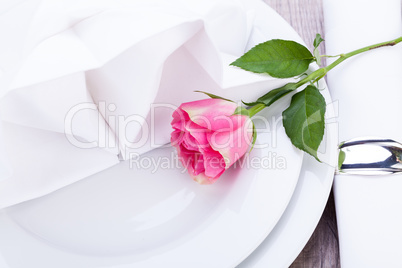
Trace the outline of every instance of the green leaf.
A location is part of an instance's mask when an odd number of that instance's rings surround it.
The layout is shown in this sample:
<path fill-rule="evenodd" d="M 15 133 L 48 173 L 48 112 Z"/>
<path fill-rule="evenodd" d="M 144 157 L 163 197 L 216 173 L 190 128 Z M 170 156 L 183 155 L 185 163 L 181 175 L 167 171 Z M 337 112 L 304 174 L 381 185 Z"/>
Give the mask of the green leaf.
<path fill-rule="evenodd" d="M 325 99 L 324 98 L 316 87 L 312 85 L 309 85 L 302 91 L 295 94 L 292 98 L 290 105 L 283 113 L 283 123 L 286 133 L 294 146 L 306 152 L 315 157 L 318 161 L 317 152 L 319 146 L 323 138 L 325 126 L 324 118 L 326 107 Z"/>
<path fill-rule="evenodd" d="M 245 108 L 241 106 L 238 106 L 235 110 L 233 114 L 234 115 L 242 115 L 249 116 L 249 111 Z"/>
<path fill-rule="evenodd" d="M 249 106 L 253 106 L 260 103 L 264 104 L 267 108 L 269 106 L 282 97 L 286 95 L 297 88 L 297 83 L 289 83 L 279 88 L 275 89 L 274 89 L 270 91 L 256 100 L 255 102 L 247 103 L 243 101 L 242 101 L 245 105 Z"/>
<path fill-rule="evenodd" d="M 301 74 L 307 70 L 309 65 L 314 59 L 314 57 L 308 49 L 302 45 L 293 41 L 285 40 L 275 39 L 257 45 L 251 49 L 238 59 L 230 64 L 239 67 L 245 70 L 257 73 L 267 73 L 273 77 L 282 78 L 287 78 L 296 76 Z"/>
<path fill-rule="evenodd" d="M 321 35 L 317 33 L 316 36 L 316 37 L 313 43 L 315 49 L 316 48 L 320 45 L 320 43 L 324 41 L 324 40 L 321 36 Z"/>
<path fill-rule="evenodd" d="M 251 102 L 249 103 L 242 101 L 243 104 L 247 106 L 254 106 L 259 103 L 257 102 Z"/>
<path fill-rule="evenodd" d="M 338 160 L 338 170 L 341 171 L 341 168 L 345 160 L 346 156 L 345 152 L 342 150 L 339 151 Z"/>
<path fill-rule="evenodd" d="M 196 91 L 193 92 L 197 92 L 205 94 L 211 98 L 216 99 L 220 99 L 232 102 L 234 101 L 218 96 L 207 92 L 201 91 L 196 90 Z"/>
<path fill-rule="evenodd" d="M 281 87 L 270 91 L 266 94 L 257 99 L 256 103 L 262 103 L 266 106 L 268 107 L 269 106 L 276 101 L 285 95 L 286 95 L 297 88 L 297 83 L 289 83 Z"/>
<path fill-rule="evenodd" d="M 317 33 L 316 36 L 316 37 L 313 43 L 314 47 L 313 54 L 316 61 L 319 66 L 321 66 L 321 56 L 319 52 L 318 47 L 323 40 L 324 42 L 324 39 L 322 39 L 321 35 Z"/>

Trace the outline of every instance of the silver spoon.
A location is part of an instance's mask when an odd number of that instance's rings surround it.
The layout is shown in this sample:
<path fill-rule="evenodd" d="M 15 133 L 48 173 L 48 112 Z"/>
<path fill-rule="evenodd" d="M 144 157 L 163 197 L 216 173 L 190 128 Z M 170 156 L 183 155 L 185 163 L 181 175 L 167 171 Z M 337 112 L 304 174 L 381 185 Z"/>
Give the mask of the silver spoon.
<path fill-rule="evenodd" d="M 386 139 L 375 137 L 365 137 L 363 138 L 355 139 L 342 143 L 339 147 L 339 161 L 337 174 L 375 175 L 380 175 L 397 173 L 402 171 L 402 144 L 391 139 Z"/>

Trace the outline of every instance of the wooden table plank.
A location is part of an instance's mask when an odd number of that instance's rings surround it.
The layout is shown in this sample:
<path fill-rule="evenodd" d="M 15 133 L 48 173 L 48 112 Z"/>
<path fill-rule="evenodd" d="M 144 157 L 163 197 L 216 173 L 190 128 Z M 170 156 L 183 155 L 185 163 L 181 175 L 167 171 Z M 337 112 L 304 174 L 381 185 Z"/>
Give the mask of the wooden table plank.
<path fill-rule="evenodd" d="M 340 267 L 339 257 L 338 238 L 335 209 L 333 195 L 331 193 L 323 215 L 319 222 L 315 231 L 305 247 L 290 267 L 293 268 L 313 268 L 317 267 L 332 268 L 336 268 Z M 313 47 L 313 43 L 316 33 L 320 33 L 325 39 L 323 13 L 321 0 L 265 0 L 266 3 L 280 14 L 300 35 L 311 50 Z M 320 48 L 320 53 L 325 54 L 325 41 Z"/>
<path fill-rule="evenodd" d="M 290 25 L 294 28 L 303 39 L 306 43 L 309 48 L 313 48 L 313 41 L 315 37 L 316 33 L 321 33 L 324 37 L 324 24 L 322 6 L 322 0 L 264 0 L 268 5 L 279 13 L 284 19 L 288 21 Z"/>

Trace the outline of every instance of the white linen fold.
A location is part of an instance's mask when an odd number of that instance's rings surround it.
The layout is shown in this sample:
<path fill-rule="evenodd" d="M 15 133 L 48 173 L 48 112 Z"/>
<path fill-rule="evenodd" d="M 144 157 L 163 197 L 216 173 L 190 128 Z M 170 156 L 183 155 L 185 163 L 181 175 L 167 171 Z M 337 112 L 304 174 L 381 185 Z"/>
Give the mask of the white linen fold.
<path fill-rule="evenodd" d="M 12 3 L 6 0 L 0 15 L 0 35 L 6 37 L 0 44 L 0 116 L 4 135 L 0 142 L 6 148 L 0 152 L 0 208 L 40 196 L 114 165 L 121 159 L 125 160 L 170 142 L 170 124 L 172 112 L 180 103 L 205 98 L 202 94 L 192 92 L 198 89 L 238 100 L 252 101 L 270 89 L 284 84 L 288 80 L 277 80 L 268 76 L 249 73 L 228 65 L 256 43 L 280 36 L 266 36 L 255 26 L 254 16 L 261 2 L 257 0 L 186 1 L 176 0 L 122 0 L 118 1 L 106 0 L 26 0 Z"/>
<path fill-rule="evenodd" d="M 334 189 L 339 235 L 341 267 L 400 267 L 402 263 L 399 257 L 402 247 L 401 243 L 402 237 L 402 216 L 400 212 L 402 208 L 402 196 L 399 191 L 402 187 L 402 175 L 368 177 L 351 175 L 335 175 Z M 339 136 L 341 141 L 367 136 L 377 136 L 402 141 L 402 125 L 398 123 L 402 98 L 402 45 L 380 48 L 347 60 L 328 74 L 328 85 L 333 99 L 339 101 Z M 368 1 L 359 0 L 347 1 L 324 0 L 325 34 L 327 55 L 335 55 L 351 51 L 365 46 L 398 38 L 402 35 L 401 8 L 401 0 L 382 1 L 378 0 Z"/>

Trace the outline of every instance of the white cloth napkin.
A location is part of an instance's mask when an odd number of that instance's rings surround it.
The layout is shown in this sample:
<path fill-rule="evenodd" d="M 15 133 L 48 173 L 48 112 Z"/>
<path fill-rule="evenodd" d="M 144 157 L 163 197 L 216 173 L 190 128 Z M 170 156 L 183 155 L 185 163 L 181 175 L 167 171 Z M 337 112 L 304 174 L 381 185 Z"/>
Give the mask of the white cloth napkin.
<path fill-rule="evenodd" d="M 170 125 L 172 110 L 181 103 L 207 97 L 193 90 L 206 91 L 236 100 L 252 101 L 270 88 L 286 83 L 266 76 L 251 74 L 228 65 L 255 44 L 277 36 L 267 37 L 254 23 L 254 14 L 262 2 L 255 0 L 188 1 L 172 0 L 30 0 L 24 1 L 0 0 L 0 62 L 0 208 L 41 196 L 114 165 L 137 154 L 145 152 L 169 142 L 171 129 Z"/>
<path fill-rule="evenodd" d="M 402 175 L 370 177 L 342 175 L 335 176 L 334 189 L 339 234 L 341 267 L 402 267 L 400 255 L 402 251 L 402 193 Z M 394 47 L 386 47 L 357 56 L 343 63 L 328 74 L 328 86 L 334 100 L 339 102 L 339 136 L 341 141 L 364 136 L 378 136 L 402 141 L 402 124 L 400 124 L 400 109 L 402 101 L 402 44 Z M 325 34 L 327 55 L 335 55 L 373 44 L 394 39 L 402 35 L 401 8 L 401 0 L 374 0 L 370 1 L 360 0 L 324 0 Z"/>

